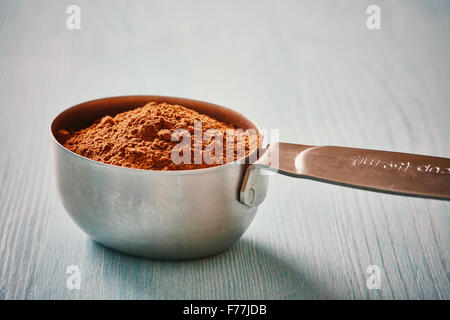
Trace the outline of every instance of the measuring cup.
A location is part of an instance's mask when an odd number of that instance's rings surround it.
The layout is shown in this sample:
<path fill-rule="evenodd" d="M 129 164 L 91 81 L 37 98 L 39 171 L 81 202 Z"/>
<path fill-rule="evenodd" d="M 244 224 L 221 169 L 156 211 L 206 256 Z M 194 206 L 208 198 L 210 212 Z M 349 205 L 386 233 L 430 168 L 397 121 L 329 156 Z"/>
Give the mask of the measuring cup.
<path fill-rule="evenodd" d="M 269 176 L 261 173 L 268 170 L 294 177 L 310 179 L 352 187 L 391 193 L 450 200 L 450 159 L 411 154 L 331 146 L 310 146 L 286 143 L 275 143 L 268 146 L 256 162 L 252 164 L 235 162 L 204 169 L 173 171 L 144 170 L 121 167 L 98 162 L 81 156 L 65 148 L 56 134 L 61 128 L 78 130 L 90 126 L 95 120 L 107 115 L 113 115 L 142 106 L 151 101 L 182 105 L 243 129 L 252 129 L 262 133 L 256 123 L 236 111 L 213 104 L 189 99 L 159 96 L 123 96 L 95 100 L 76 105 L 60 113 L 52 122 L 51 129 L 53 138 L 57 188 L 64 207 L 77 225 L 93 239 L 106 246 L 131 255 L 160 259 L 190 259 L 208 256 L 225 250 L 238 240 L 249 226 L 266 195 Z M 250 154 L 245 160 L 255 155 Z"/>

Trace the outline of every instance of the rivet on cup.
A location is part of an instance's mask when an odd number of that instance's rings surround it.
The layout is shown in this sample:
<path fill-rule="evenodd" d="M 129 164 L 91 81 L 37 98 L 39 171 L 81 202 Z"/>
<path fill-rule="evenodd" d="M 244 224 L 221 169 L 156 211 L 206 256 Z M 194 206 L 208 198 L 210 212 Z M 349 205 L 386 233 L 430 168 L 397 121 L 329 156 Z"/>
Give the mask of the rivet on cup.
<path fill-rule="evenodd" d="M 248 200 L 249 204 L 253 204 L 255 197 L 255 190 L 252 188 L 250 188 L 248 192 Z"/>

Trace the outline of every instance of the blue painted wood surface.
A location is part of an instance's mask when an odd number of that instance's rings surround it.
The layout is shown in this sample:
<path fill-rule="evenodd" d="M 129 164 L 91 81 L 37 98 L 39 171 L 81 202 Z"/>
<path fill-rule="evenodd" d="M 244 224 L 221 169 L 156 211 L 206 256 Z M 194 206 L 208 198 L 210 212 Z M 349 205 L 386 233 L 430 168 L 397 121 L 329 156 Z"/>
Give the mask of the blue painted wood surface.
<path fill-rule="evenodd" d="M 280 140 L 315 145 L 340 145 L 426 154 L 449 157 L 450 117 L 450 6 L 448 1 L 227 1 L 14 1 L 0 0 L 0 299 L 147 299 L 185 298 L 192 299 L 275 298 L 280 299 L 327 298 L 350 299 L 449 299 L 449 202 L 386 195 L 279 176 L 271 176 L 269 193 L 250 228 L 239 242 L 225 253 L 198 261 L 175 262 L 145 260 L 117 253 L 89 240 L 66 214 L 56 193 L 49 126 L 54 116 L 66 107 L 89 99 L 123 94 L 157 94 L 186 97 L 209 101 L 239 110 L 267 129 L 280 128 Z M 366 9 L 372 3 L 381 7 L 381 30 L 371 31 L 366 28 Z M 66 29 L 67 7 L 75 3 L 81 8 L 81 30 Z M 68 290 L 66 268 L 75 264 L 81 269 L 81 289 Z M 370 290 L 366 285 L 370 264 L 380 267 L 380 290 Z"/>

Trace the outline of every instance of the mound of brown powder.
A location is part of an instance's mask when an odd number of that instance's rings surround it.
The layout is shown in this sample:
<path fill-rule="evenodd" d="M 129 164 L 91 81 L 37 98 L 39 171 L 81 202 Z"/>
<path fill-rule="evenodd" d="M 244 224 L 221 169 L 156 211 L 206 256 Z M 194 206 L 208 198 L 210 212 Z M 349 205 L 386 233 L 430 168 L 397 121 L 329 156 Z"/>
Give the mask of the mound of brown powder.
<path fill-rule="evenodd" d="M 233 126 L 222 122 L 182 106 L 151 102 L 146 105 L 114 116 L 106 116 L 96 121 L 92 126 L 76 132 L 64 130 L 58 132 L 59 140 L 70 150 L 82 156 L 98 161 L 113 165 L 143 169 L 164 170 L 177 170 L 196 169 L 214 166 L 227 162 L 226 152 L 227 130 L 234 130 L 232 156 L 233 162 L 238 156 L 237 148 L 244 148 L 246 155 L 257 146 L 258 136 L 255 141 L 241 131 L 236 131 Z M 172 149 L 179 144 L 178 138 L 172 141 L 172 133 L 178 129 L 185 129 L 190 135 L 190 142 L 183 151 L 191 154 L 191 163 L 178 163 L 171 158 Z M 214 143 L 215 139 L 205 139 L 204 134 L 210 129 L 217 129 L 215 138 L 219 137 L 223 139 L 223 153 L 218 155 L 212 152 L 213 163 L 204 163 L 203 154 L 210 144 Z M 194 134 L 194 123 L 198 125 L 201 121 L 202 139 Z M 201 152 L 201 163 L 194 164 L 194 149 Z"/>

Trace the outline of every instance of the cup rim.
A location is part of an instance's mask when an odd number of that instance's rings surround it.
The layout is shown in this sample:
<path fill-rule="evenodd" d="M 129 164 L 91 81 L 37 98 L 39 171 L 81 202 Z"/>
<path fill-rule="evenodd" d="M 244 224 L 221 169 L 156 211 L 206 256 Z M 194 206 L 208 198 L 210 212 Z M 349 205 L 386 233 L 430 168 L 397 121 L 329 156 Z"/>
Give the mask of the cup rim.
<path fill-rule="evenodd" d="M 262 150 L 263 139 L 261 139 L 259 145 L 253 152 L 242 158 L 240 158 L 232 162 L 227 163 L 205 168 L 182 170 L 161 170 L 134 168 L 120 166 L 106 163 L 88 158 L 80 155 L 70 150 L 59 142 L 55 135 L 56 130 L 61 128 L 55 128 L 57 121 L 67 112 L 69 112 L 84 105 L 100 102 L 111 102 L 112 100 L 127 99 L 149 98 L 148 103 L 152 100 L 176 100 L 210 105 L 212 107 L 221 109 L 225 112 L 229 112 L 239 116 L 251 125 L 256 130 L 259 135 L 263 138 L 262 132 L 259 126 L 251 119 L 241 113 L 229 108 L 208 102 L 193 99 L 169 96 L 151 95 L 123 95 L 119 96 L 116 96 L 94 99 L 82 102 L 65 109 L 57 114 L 53 119 L 50 126 L 50 133 L 55 144 L 64 151 L 78 158 L 106 168 L 116 168 L 116 170 L 124 170 L 130 172 L 148 172 L 145 174 L 155 174 L 172 175 L 205 173 L 217 171 L 236 165 L 252 165 L 248 163 L 248 159 L 260 150 Z M 184 106 L 181 102 L 180 105 Z M 133 107 L 128 110 L 134 109 Z M 189 106 L 184 107 L 189 108 Z"/>

